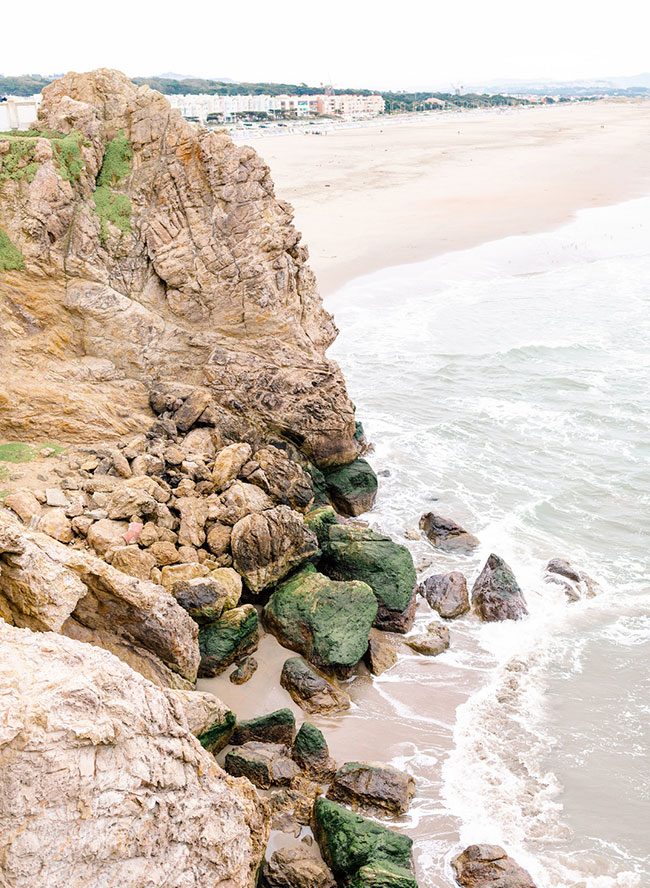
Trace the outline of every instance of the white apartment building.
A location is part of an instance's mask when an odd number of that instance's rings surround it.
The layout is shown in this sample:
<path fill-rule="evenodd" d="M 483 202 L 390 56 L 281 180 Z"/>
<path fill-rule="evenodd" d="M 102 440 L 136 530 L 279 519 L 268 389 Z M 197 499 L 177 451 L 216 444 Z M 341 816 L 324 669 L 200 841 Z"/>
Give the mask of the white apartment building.
<path fill-rule="evenodd" d="M 37 114 L 41 99 L 41 94 L 28 97 L 7 97 L 6 101 L 0 102 L 0 131 L 7 131 L 16 129 L 21 130 L 27 130 L 37 119 Z"/>
<path fill-rule="evenodd" d="M 214 95 L 200 94 L 198 95 L 171 95 L 167 97 L 174 108 L 178 108 L 184 117 L 198 120 L 205 123 L 209 115 L 218 115 L 228 119 L 242 113 L 256 112 L 290 114 L 302 117 L 309 114 L 318 115 L 328 114 L 345 116 L 378 114 L 384 111 L 385 104 L 381 95 L 363 96 L 351 94 L 343 95 Z"/>

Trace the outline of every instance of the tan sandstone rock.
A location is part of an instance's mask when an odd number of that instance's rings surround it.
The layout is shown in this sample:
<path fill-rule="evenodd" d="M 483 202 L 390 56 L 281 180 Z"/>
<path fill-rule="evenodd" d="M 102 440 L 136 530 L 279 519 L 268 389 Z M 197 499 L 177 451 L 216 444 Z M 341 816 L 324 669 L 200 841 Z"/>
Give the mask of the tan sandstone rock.
<path fill-rule="evenodd" d="M 203 888 L 208 885 L 253 888 L 268 834 L 268 812 L 248 781 L 229 778 L 191 734 L 182 701 L 150 683 L 109 653 L 58 635 L 35 633 L 0 624 L 0 684 L 4 690 L 0 702 L 0 794 L 11 801 L 0 813 L 3 879 L 14 888 L 31 888 L 36 884 L 52 888 L 104 888 L 108 884 L 128 888 L 175 886 Z"/>
<path fill-rule="evenodd" d="M 324 309 L 288 204 L 276 199 L 268 169 L 250 146 L 234 145 L 226 132 L 211 132 L 184 121 L 159 92 L 136 86 L 117 71 L 101 69 L 88 74 L 69 74 L 44 88 L 37 128 L 72 135 L 80 164 L 73 174 L 63 175 L 54 139 L 29 136 L 25 148 L 35 174 L 5 182 L 0 190 L 0 226 L 24 257 L 24 268 L 3 272 L 0 333 L 3 343 L 3 396 L 0 400 L 0 437 L 97 442 L 129 432 L 139 433 L 150 424 L 149 391 L 152 383 L 181 382 L 191 389 L 170 412 L 180 431 L 205 418 L 226 432 L 228 440 L 285 436 L 321 467 L 351 462 L 358 454 L 353 410 L 338 366 L 324 355 L 338 332 Z M 104 186 L 126 204 L 121 229 L 98 211 L 93 197 L 108 148 L 125 156 L 124 176 Z"/>

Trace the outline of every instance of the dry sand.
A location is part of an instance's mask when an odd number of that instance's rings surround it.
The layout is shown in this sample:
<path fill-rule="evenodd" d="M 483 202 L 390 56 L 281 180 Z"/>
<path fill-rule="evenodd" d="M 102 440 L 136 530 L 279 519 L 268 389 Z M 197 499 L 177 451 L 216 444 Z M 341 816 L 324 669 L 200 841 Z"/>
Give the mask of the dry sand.
<path fill-rule="evenodd" d="M 253 145 L 270 166 L 278 195 L 294 204 L 296 224 L 310 248 L 311 262 L 325 295 L 349 279 L 387 266 L 423 260 L 451 250 L 467 248 L 492 239 L 550 229 L 566 221 L 579 209 L 616 203 L 650 192 L 650 101 L 601 101 L 517 109 L 434 114 L 423 120 L 395 124 L 378 121 L 373 127 L 338 131 L 323 136 L 299 134 L 256 139 Z"/>

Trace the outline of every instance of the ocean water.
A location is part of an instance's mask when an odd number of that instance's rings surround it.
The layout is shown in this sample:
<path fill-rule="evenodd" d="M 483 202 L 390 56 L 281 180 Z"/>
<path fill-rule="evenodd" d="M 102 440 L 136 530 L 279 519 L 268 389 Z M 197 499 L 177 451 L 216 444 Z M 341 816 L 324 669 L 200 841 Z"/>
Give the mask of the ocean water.
<path fill-rule="evenodd" d="M 372 684 L 363 678 L 351 683 L 354 712 L 325 728 L 337 756 L 381 755 L 415 773 L 419 789 L 410 814 L 397 823 L 417 840 L 416 864 L 422 885 L 454 885 L 448 861 L 466 843 L 500 843 L 532 874 L 539 888 L 648 888 L 650 878 L 650 198 L 584 212 L 553 233 L 509 238 L 419 264 L 391 268 L 350 282 L 326 301 L 342 332 L 329 353 L 339 361 L 374 451 L 370 459 L 382 476 L 377 506 L 368 519 L 411 548 L 422 575 L 460 568 L 472 583 L 491 550 L 512 566 L 527 599 L 530 616 L 523 621 L 484 625 L 468 617 L 451 623 L 451 649 L 437 659 L 405 655 L 397 666 Z M 432 509 L 458 521 L 480 536 L 481 548 L 471 556 L 437 554 L 425 540 L 410 539 L 421 514 Z M 543 582 L 543 567 L 551 557 L 565 557 L 598 581 L 597 597 L 569 604 L 560 588 Z M 422 603 L 418 611 L 418 627 L 437 617 Z"/>

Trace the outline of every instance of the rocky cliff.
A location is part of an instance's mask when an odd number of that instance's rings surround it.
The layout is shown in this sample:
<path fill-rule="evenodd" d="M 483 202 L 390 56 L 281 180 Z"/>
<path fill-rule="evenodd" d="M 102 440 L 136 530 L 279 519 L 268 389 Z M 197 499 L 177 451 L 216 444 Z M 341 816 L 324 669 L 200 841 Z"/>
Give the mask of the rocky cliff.
<path fill-rule="evenodd" d="M 276 199 L 268 169 L 252 148 L 235 146 L 227 134 L 207 131 L 185 122 L 162 95 L 146 87 L 138 88 L 119 72 L 103 69 L 87 74 L 69 74 L 45 89 L 36 130 L 0 135 L 0 334 L 4 368 L 0 404 L 0 437 L 94 442 L 140 429 L 151 421 L 148 396 L 154 383 L 175 382 L 201 388 L 208 405 L 202 420 L 230 431 L 233 440 L 288 440 L 321 468 L 349 463 L 357 456 L 354 415 L 339 368 L 324 356 L 337 330 L 322 306 L 300 237 L 293 227 L 291 206 Z"/>
<path fill-rule="evenodd" d="M 0 848 L 3 884 L 24 888 L 39 885 L 49 888 L 162 885 L 200 888 L 223 885 L 232 888 L 252 888 L 268 834 L 267 807 L 247 780 L 228 777 L 190 733 L 183 706 L 173 693 L 156 687 L 107 652 L 58 635 L 13 628 L 0 621 L 0 795 L 4 801 L 0 815 Z"/>

